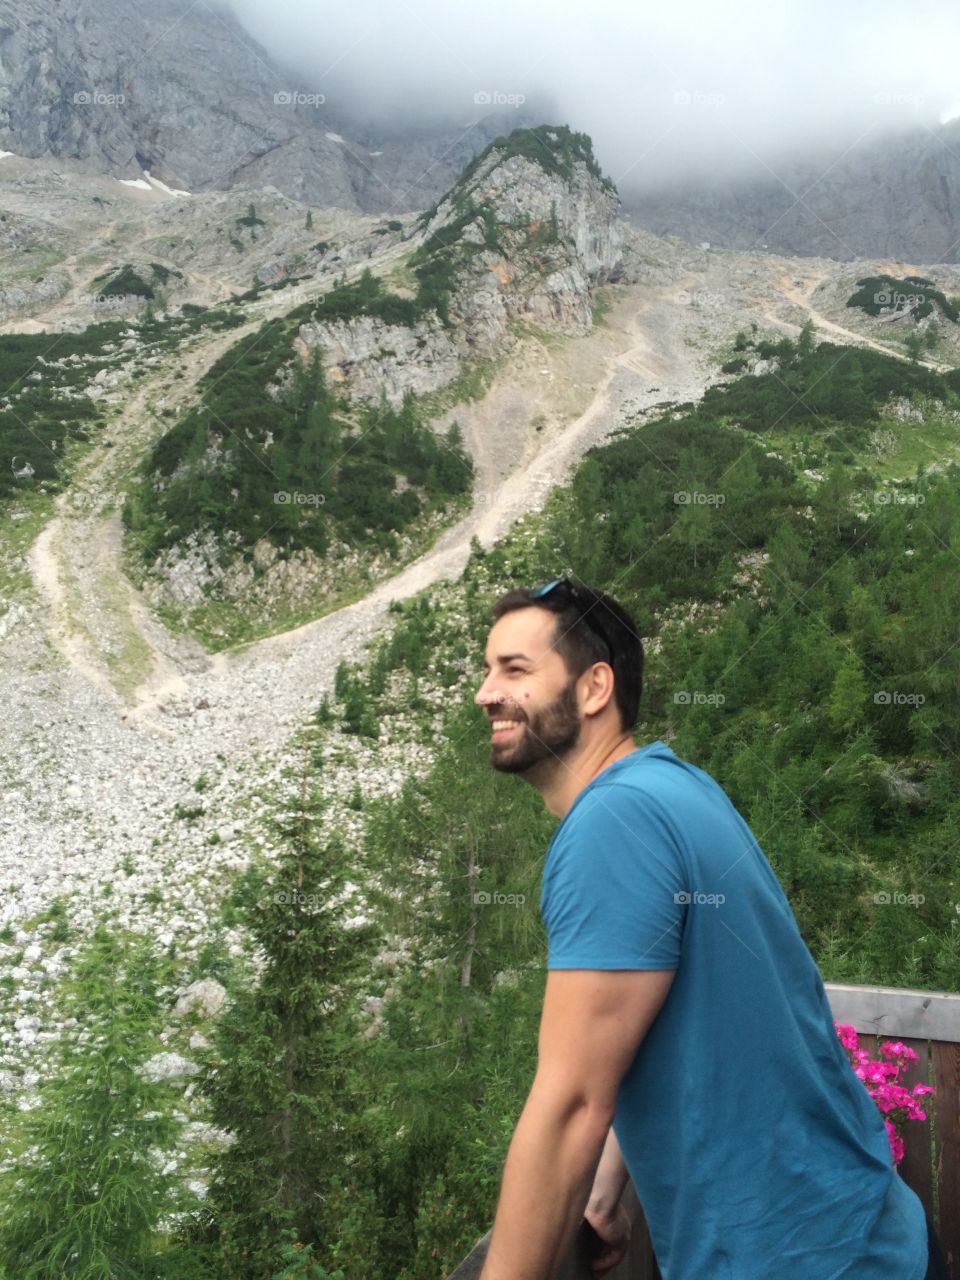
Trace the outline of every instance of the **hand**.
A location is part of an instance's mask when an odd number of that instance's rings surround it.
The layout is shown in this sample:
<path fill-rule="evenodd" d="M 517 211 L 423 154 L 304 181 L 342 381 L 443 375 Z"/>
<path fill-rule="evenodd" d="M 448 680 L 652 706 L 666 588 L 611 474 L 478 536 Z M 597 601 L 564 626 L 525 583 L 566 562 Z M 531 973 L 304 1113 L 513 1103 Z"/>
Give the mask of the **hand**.
<path fill-rule="evenodd" d="M 631 1236 L 632 1224 L 623 1206 L 619 1204 L 612 1216 L 594 1213 L 587 1209 L 584 1213 L 584 1217 L 590 1224 L 603 1243 L 603 1247 L 591 1261 L 592 1272 L 595 1277 L 606 1276 L 624 1257 Z"/>

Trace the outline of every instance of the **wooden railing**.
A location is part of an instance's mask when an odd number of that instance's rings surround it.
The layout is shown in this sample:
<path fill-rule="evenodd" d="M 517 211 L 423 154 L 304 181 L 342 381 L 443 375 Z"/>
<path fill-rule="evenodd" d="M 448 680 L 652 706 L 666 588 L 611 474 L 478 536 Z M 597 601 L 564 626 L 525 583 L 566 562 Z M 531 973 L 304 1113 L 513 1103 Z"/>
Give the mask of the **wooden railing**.
<path fill-rule="evenodd" d="M 898 1172 L 920 1199 L 937 1228 L 951 1280 L 960 1280 L 960 995 L 895 988 L 824 983 L 835 1021 L 853 1026 L 859 1034 L 861 1046 L 877 1058 L 880 1042 L 900 1039 L 917 1053 L 917 1060 L 901 1077 L 906 1087 L 929 1082 L 936 1090 L 935 1096 L 924 1100 L 927 1122 L 910 1121 L 904 1128 L 905 1155 Z M 634 1223 L 629 1252 L 616 1269 L 608 1274 L 608 1280 L 661 1280 L 643 1213 L 632 1184 L 628 1183 L 623 1202 Z M 582 1234 L 556 1280 L 589 1280 L 588 1241 Z M 451 1275 L 449 1280 L 479 1280 L 489 1241 L 489 1231 Z"/>

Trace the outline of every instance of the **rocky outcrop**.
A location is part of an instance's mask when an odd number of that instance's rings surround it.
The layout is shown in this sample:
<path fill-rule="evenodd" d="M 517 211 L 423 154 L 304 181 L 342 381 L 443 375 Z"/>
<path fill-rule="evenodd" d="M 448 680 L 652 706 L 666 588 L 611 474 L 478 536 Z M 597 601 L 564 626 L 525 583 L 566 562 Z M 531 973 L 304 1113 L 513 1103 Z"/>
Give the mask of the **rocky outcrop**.
<path fill-rule="evenodd" d="M 212 1018 L 219 1014 L 227 998 L 227 993 L 224 987 L 214 979 L 209 977 L 196 980 L 190 984 L 179 997 L 173 1011 L 174 1018 L 182 1018 L 194 1012 L 205 1018 Z"/>
<path fill-rule="evenodd" d="M 615 188 L 592 173 L 584 159 L 573 160 L 569 178 L 554 173 L 524 155 L 513 155 L 501 160 L 501 149 L 494 146 L 477 167 L 467 183 L 461 183 L 441 203 L 431 224 L 432 229 L 445 224 L 453 216 L 458 197 L 469 195 L 474 199 L 490 201 L 496 211 L 498 221 L 509 226 L 526 220 L 539 226 L 548 224 L 554 216 L 562 238 L 571 241 L 574 255 L 594 284 L 611 277 L 619 267 L 623 251 L 624 233 L 619 211 L 620 201 Z M 545 136 L 558 144 L 562 136 L 559 131 L 546 129 Z"/>
<path fill-rule="evenodd" d="M 582 336 L 592 328 L 591 287 L 618 277 L 622 261 L 624 236 L 616 190 L 589 169 L 586 159 L 570 160 L 568 173 L 556 172 L 526 155 L 510 153 L 515 134 L 500 146 L 495 144 L 442 201 L 426 225 L 427 243 L 473 210 L 475 215 L 462 229 L 463 242 L 474 245 L 449 307 L 463 353 L 490 357 L 502 351 L 511 319 L 524 320 L 558 333 Z M 553 146 L 564 146 L 568 130 L 543 130 L 544 136 Z M 497 248 L 488 247 L 490 220 L 496 225 Z"/>
<path fill-rule="evenodd" d="M 142 1068 L 142 1075 L 146 1078 L 154 1081 L 165 1080 L 173 1080 L 196 1074 L 201 1070 L 199 1065 L 179 1054 L 172 1052 L 160 1052 L 146 1061 Z"/>
<path fill-rule="evenodd" d="M 339 595 L 347 582 L 374 581 L 409 556 L 412 548 L 443 526 L 445 518 L 442 512 L 433 512 L 397 535 L 397 553 L 357 549 L 344 542 L 334 541 L 322 559 L 307 547 L 283 556 L 266 537 L 256 543 L 250 560 L 243 558 L 238 537 L 229 529 L 219 540 L 210 530 L 201 536 L 192 534 L 157 557 L 140 587 L 149 604 L 182 611 L 184 616 L 214 600 L 242 601 L 251 621 L 265 620 L 281 613 L 317 607 L 316 602 Z"/>
<path fill-rule="evenodd" d="M 308 323 L 301 327 L 296 349 L 304 359 L 314 347 L 321 347 L 328 381 L 333 384 L 346 384 L 352 397 L 368 403 L 377 403 L 382 391 L 393 406 L 399 405 L 406 390 L 421 395 L 453 381 L 460 371 L 458 344 L 436 315 L 431 314 L 413 326 L 392 325 L 372 316 L 361 316 L 345 321 Z"/>
<path fill-rule="evenodd" d="M 495 143 L 471 165 L 451 191 L 380 258 L 381 284 L 370 278 L 352 295 L 348 284 L 336 285 L 330 296 L 342 298 L 343 319 L 328 317 L 320 307 L 298 327 L 293 349 L 305 364 L 320 350 L 328 383 L 350 401 L 376 405 L 383 395 L 396 408 L 408 392 L 419 396 L 451 384 L 462 372 L 466 358 L 494 358 L 510 351 L 523 324 L 566 335 L 584 335 L 592 328 L 592 286 L 619 277 L 625 245 L 616 191 L 599 173 L 587 136 L 560 127 L 535 131 L 544 159 L 525 154 L 530 131 L 521 130 Z M 252 617 L 305 608 L 363 574 L 375 574 L 385 562 L 384 552 L 360 551 L 335 541 L 322 558 L 305 548 L 285 556 L 264 536 L 252 547 L 241 547 L 233 530 L 194 532 L 156 557 L 143 588 L 148 600 L 188 612 L 215 600 L 245 600 Z M 419 293 L 404 289 L 411 323 L 396 322 L 405 310 L 382 278 L 406 242 Z M 225 463 L 221 445 L 214 440 L 199 461 L 182 461 L 169 478 L 154 478 L 158 489 L 174 482 L 185 468 L 216 469 Z M 434 512 L 400 535 L 396 561 L 445 519 L 442 513 Z M 281 397 L 290 376 L 292 360 L 265 386 L 267 396 Z M 408 482 L 397 474 L 398 492 Z"/>
<path fill-rule="evenodd" d="M 5 322 L 20 314 L 29 314 L 38 308 L 63 298 L 69 291 L 71 283 L 69 276 L 65 272 L 54 271 L 35 279 L 24 279 L 0 289 L 0 323 Z"/>
<path fill-rule="evenodd" d="M 421 258 L 446 253 L 456 265 L 456 280 L 450 295 L 448 325 L 432 310 L 413 326 L 390 325 L 372 315 L 340 321 L 313 321 L 300 326 L 300 355 L 320 347 L 330 381 L 345 384 L 351 396 L 374 403 L 383 390 L 392 404 L 398 404 L 407 390 L 419 395 L 446 385 L 458 376 L 463 358 L 495 358 L 514 345 L 513 322 L 521 321 L 558 334 L 584 335 L 592 329 L 592 286 L 620 277 L 624 251 L 624 229 L 616 189 L 592 170 L 588 159 L 569 159 L 569 130 L 543 130 L 545 139 L 564 156 L 564 173 L 545 146 L 546 166 L 526 155 L 513 153 L 515 135 L 492 145 L 422 223 L 416 242 Z M 457 235 L 454 244 L 443 236 L 452 230 Z"/>

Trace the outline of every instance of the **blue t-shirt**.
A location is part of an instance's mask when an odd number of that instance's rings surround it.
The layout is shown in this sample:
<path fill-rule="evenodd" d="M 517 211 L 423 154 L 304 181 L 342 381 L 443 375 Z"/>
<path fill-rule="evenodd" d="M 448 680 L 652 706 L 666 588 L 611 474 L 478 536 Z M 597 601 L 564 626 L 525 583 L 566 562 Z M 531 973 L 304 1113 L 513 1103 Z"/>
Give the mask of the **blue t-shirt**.
<path fill-rule="evenodd" d="M 926 1220 L 921 1202 L 895 1170 L 882 1115 L 852 1068 L 838 1039 L 823 982 L 777 878 L 749 828 L 719 784 L 658 740 L 613 762 L 582 790 L 550 840 L 543 873 L 541 912 L 548 934 L 548 969 L 678 970 L 670 990 L 621 1084 L 613 1127 L 646 1217 L 663 1280 L 924 1280 L 928 1261 Z"/>

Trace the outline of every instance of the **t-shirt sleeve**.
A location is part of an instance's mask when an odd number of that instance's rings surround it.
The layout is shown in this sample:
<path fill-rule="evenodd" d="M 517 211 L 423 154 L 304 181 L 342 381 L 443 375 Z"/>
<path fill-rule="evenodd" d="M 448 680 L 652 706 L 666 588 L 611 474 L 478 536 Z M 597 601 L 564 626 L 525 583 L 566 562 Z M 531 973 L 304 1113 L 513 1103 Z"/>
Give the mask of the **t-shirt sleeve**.
<path fill-rule="evenodd" d="M 547 969 L 608 969 L 666 970 L 679 967 L 686 907 L 686 877 L 678 844 L 653 801 L 632 787 L 608 785 L 594 788 L 577 803 L 551 847 L 544 870 L 541 907 L 548 943 Z"/>

